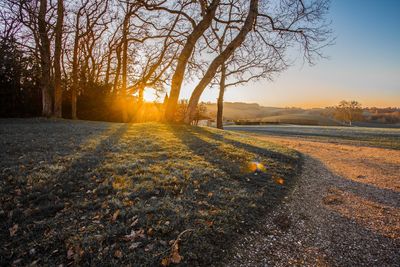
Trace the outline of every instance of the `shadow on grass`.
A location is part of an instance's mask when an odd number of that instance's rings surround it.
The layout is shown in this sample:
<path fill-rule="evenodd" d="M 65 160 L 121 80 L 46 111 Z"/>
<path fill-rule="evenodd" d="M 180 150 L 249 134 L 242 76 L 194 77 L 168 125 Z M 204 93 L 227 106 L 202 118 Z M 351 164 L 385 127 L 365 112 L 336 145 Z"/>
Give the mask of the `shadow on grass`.
<path fill-rule="evenodd" d="M 336 266 L 342 266 L 354 263 L 366 266 L 371 265 L 371 260 L 382 265 L 393 266 L 397 264 L 400 260 L 400 255 L 398 251 L 400 244 L 398 237 L 399 218 L 399 195 L 371 186 L 349 180 L 332 172 L 322 161 L 309 156 L 307 156 L 307 161 L 314 166 L 322 166 L 320 172 L 329 174 L 330 179 L 328 186 L 321 187 L 319 192 L 320 196 L 316 196 L 316 201 L 322 201 L 321 208 L 331 211 L 331 227 L 321 227 L 324 240 L 330 240 L 328 249 L 324 246 L 318 248 L 326 253 L 329 265 Z M 335 201 L 326 201 L 326 196 L 330 197 L 329 199 Z M 318 199 L 322 196 L 322 200 Z"/>
<path fill-rule="evenodd" d="M 226 143 L 245 150 L 249 152 L 255 153 L 261 155 L 265 157 L 273 158 L 278 160 L 281 162 L 295 163 L 298 160 L 293 157 L 268 149 L 237 141 L 226 137 L 226 135 L 218 134 L 211 132 L 208 130 L 198 127 L 194 128 L 193 129 L 193 133 L 194 132 L 205 135 L 217 141 L 224 142 Z"/>
<path fill-rule="evenodd" d="M 168 241 L 176 239 L 179 234 L 188 229 L 195 229 L 189 235 L 184 237 L 180 244 L 180 254 L 185 257 L 184 264 L 192 266 L 217 265 L 236 239 L 246 235 L 248 231 L 259 224 L 259 220 L 278 205 L 293 185 L 298 162 L 290 156 L 234 140 L 222 139 L 216 134 L 197 128 L 183 126 L 140 124 L 132 126 L 126 124 L 99 141 L 97 146 L 79 154 L 66 169 L 50 178 L 47 184 L 38 186 L 21 197 L 9 192 L 5 211 L 14 213 L 1 225 L 0 265 L 11 265 L 14 260 L 22 259 L 21 264 L 29 265 L 32 259 L 40 259 L 39 264 L 48 265 L 70 264 L 81 265 L 117 265 L 133 263 L 149 266 L 158 265 L 163 257 L 168 255 L 170 247 Z M 270 165 L 267 173 L 255 173 L 243 172 L 243 167 L 253 159 Z M 109 180 L 115 175 L 131 179 L 133 186 L 120 190 L 115 190 Z M 133 231 L 145 230 L 145 237 L 127 241 L 125 237 Z M 8 229 L 14 224 L 19 224 L 18 234 L 11 238 Z M 275 174 L 285 178 L 285 185 L 278 185 L 272 179 Z M 173 142 L 180 142 L 177 147 L 183 148 L 182 155 L 175 150 Z M 136 190 L 134 185 L 151 184 L 151 186 Z M 140 247 L 131 250 L 132 242 L 140 242 Z M 74 256 L 68 259 L 67 252 L 72 246 Z M 114 253 L 119 250 L 123 252 L 123 257 L 116 257 Z M 29 254 L 30 248 L 35 248 L 34 256 Z M 66 132 L 65 137 L 75 136 Z M 127 131 L 126 138 L 120 139 Z M 58 153 L 57 148 L 52 153 Z"/>
<path fill-rule="evenodd" d="M 123 124 L 112 133 L 99 142 L 95 148 L 85 152 L 77 158 L 63 171 L 54 175 L 47 183 L 40 186 L 36 186 L 30 191 L 19 197 L 21 203 L 15 207 L 8 205 L 2 208 L 9 209 L 9 219 L 2 220 L 0 238 L 6 243 L 2 242 L 0 252 L 0 265 L 9 265 L 16 259 L 14 253 L 18 253 L 20 257 L 24 257 L 29 246 L 35 247 L 35 257 L 41 255 L 42 263 L 61 264 L 60 258 L 64 258 L 67 252 L 66 245 L 82 225 L 78 223 L 91 215 L 91 211 L 100 210 L 102 201 L 89 192 L 100 185 L 87 174 L 104 162 L 104 156 L 128 129 L 129 124 Z M 15 224 L 20 225 L 19 230 L 20 234 L 13 238 L 9 238 L 8 228 Z M 106 186 L 99 190 L 105 190 L 104 194 L 112 193 L 112 187 Z M 29 261 L 22 261 L 23 264 L 29 264 Z M 89 258 L 86 262 L 91 263 Z M 55 261 L 50 260 L 52 257 Z"/>
<path fill-rule="evenodd" d="M 227 139 L 223 136 L 197 127 L 175 126 L 170 126 L 171 132 L 196 155 L 203 159 L 210 164 L 223 171 L 223 177 L 216 177 L 210 181 L 203 182 L 200 187 L 203 192 L 214 192 L 213 196 L 208 202 L 224 210 L 224 219 L 212 215 L 206 219 L 216 222 L 215 227 L 198 235 L 194 234 L 190 239 L 184 242 L 184 246 L 188 249 L 201 251 L 201 254 L 208 255 L 206 259 L 197 259 L 187 264 L 215 264 L 222 261 L 235 241 L 247 235 L 249 231 L 259 226 L 261 219 L 278 206 L 294 184 L 296 174 L 299 169 L 299 159 L 265 148 L 255 146 L 231 139 Z M 267 172 L 245 172 L 242 168 L 252 160 L 256 160 L 270 164 L 267 168 Z M 285 178 L 285 185 L 277 185 L 272 178 L 276 175 Z M 248 157 L 243 157 L 243 152 L 248 153 Z M 206 137 L 211 139 L 206 141 L 200 137 Z M 226 147 L 227 144 L 232 146 Z"/>

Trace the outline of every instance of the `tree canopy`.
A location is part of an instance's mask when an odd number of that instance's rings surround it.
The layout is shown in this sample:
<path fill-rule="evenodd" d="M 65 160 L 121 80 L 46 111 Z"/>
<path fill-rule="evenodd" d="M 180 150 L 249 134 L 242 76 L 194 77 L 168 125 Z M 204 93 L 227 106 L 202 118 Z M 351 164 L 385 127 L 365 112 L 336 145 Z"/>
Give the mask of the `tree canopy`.
<path fill-rule="evenodd" d="M 322 54 L 322 48 L 331 43 L 331 32 L 326 17 L 329 7 L 329 0 L 281 0 L 271 1 L 217 0 L 181 1 L 147 0 L 132 1 L 114 0 L 73 1 L 65 0 L 0 0 L 0 37 L 3 44 L 13 47 L 29 62 L 5 61 L 1 64 L 13 65 L 12 69 L 21 69 L 20 75 L 13 75 L 13 87 L 1 86 L 2 93 L 8 100 L 10 108 L 3 109 L 2 116 L 12 115 L 11 106 L 21 105 L 21 95 L 30 95 L 24 99 L 26 105 L 41 106 L 40 110 L 22 109 L 26 116 L 40 113 L 44 116 L 122 121 L 140 121 L 139 114 L 143 114 L 144 92 L 151 88 L 160 96 L 169 95 L 165 104 L 156 104 L 166 121 L 176 121 L 178 105 L 182 85 L 191 81 L 196 81 L 183 121 L 190 124 L 195 118 L 198 104 L 205 89 L 218 84 L 223 93 L 225 88 L 265 78 L 269 79 L 289 66 L 292 59 L 290 49 L 298 48 L 307 62 L 314 64 Z M 35 81 L 27 89 L 22 85 L 26 80 Z M 5 49 L 2 53 L 12 56 L 10 50 Z M 2 85 L 7 79 L 2 76 Z M 220 94 L 221 102 L 224 96 Z"/>

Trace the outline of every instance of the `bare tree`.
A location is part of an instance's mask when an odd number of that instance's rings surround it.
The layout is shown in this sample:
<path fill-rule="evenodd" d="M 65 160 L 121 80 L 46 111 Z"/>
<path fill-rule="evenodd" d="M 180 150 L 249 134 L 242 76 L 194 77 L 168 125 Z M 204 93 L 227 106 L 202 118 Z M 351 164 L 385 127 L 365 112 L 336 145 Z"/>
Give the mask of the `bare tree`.
<path fill-rule="evenodd" d="M 257 38 L 248 38 L 242 46 L 235 51 L 231 58 L 221 65 L 219 73 L 219 93 L 217 103 L 217 128 L 223 129 L 223 105 L 224 93 L 229 88 L 244 85 L 244 84 L 262 79 L 272 80 L 273 75 L 284 70 L 288 66 L 283 62 L 281 61 L 279 56 L 271 50 L 268 50 L 259 45 Z"/>
<path fill-rule="evenodd" d="M 199 0 L 202 18 L 198 23 L 189 15 L 182 10 L 172 10 L 164 6 L 156 5 L 146 5 L 147 8 L 153 10 L 163 10 L 167 12 L 183 14 L 193 26 L 191 32 L 188 36 L 182 49 L 178 56 L 177 65 L 172 77 L 170 93 L 168 103 L 167 103 L 165 116 L 167 121 L 173 121 L 177 105 L 182 84 L 189 59 L 190 58 L 198 40 L 209 27 L 221 0 L 213 0 L 208 6 L 207 1 Z M 192 5 L 192 2 L 188 3 Z"/>
<path fill-rule="evenodd" d="M 312 1 L 305 4 L 302 0 L 280 1 L 275 8 L 272 3 L 260 2 L 260 8 L 258 8 L 258 1 L 251 1 L 249 10 L 246 20 L 241 27 L 235 38 L 232 39 L 226 47 L 210 64 L 203 77 L 194 90 L 190 99 L 187 116 L 185 122 L 190 123 L 201 95 L 205 88 L 212 80 L 218 70 L 243 43 L 248 35 L 253 38 L 257 36 L 259 45 L 265 47 L 266 51 L 272 50 L 276 55 L 274 58 L 279 57 L 282 62 L 286 64 L 286 52 L 288 47 L 298 44 L 304 53 L 304 57 L 310 64 L 314 63 L 315 58 L 322 56 L 321 49 L 330 43 L 330 30 L 324 18 L 329 6 L 329 1 Z M 254 9 L 250 8 L 254 5 Z"/>
<path fill-rule="evenodd" d="M 218 127 L 222 127 L 223 101 L 225 89 L 263 78 L 271 78 L 273 73 L 281 71 L 289 65 L 288 48 L 298 44 L 306 59 L 312 64 L 326 42 L 328 33 L 322 22 L 328 6 L 328 0 L 291 0 L 267 2 L 258 0 L 183 0 L 179 1 L 151 0 L 128 1 L 124 0 L 82 0 L 78 1 L 18 0 L 0 0 L 4 7 L 0 12 L 0 21 L 7 22 L 0 28 L 4 36 L 14 36 L 19 48 L 33 55 L 41 72 L 40 87 L 42 94 L 43 115 L 61 116 L 62 93 L 71 95 L 71 116 L 76 119 L 78 103 L 85 115 L 88 107 L 93 114 L 97 112 L 96 105 L 102 105 L 103 110 L 112 109 L 114 120 L 126 121 L 129 116 L 133 118 L 144 102 L 143 96 L 146 89 L 153 88 L 159 94 L 170 86 L 169 98 L 165 106 L 165 120 L 173 121 L 182 85 L 188 81 L 199 81 L 193 92 L 189 102 L 185 120 L 187 124 L 194 118 L 200 98 L 205 88 L 218 84 L 220 90 L 218 100 Z"/>
<path fill-rule="evenodd" d="M 85 52 L 83 63 L 81 67 L 84 69 L 83 73 L 87 73 L 89 66 L 89 60 L 92 60 L 92 72 L 89 79 L 93 80 L 96 62 L 93 55 L 93 47 L 105 31 L 108 24 L 101 21 L 108 10 L 108 0 L 99 0 L 93 1 L 85 0 L 80 5 L 76 13 L 74 29 L 73 53 L 72 60 L 72 67 L 71 104 L 71 115 L 73 119 L 77 119 L 77 100 L 79 85 L 79 74 L 80 64 L 79 66 L 80 55 Z M 99 31 L 94 29 L 99 25 L 103 26 Z M 84 39 L 83 46 L 81 44 Z"/>
<path fill-rule="evenodd" d="M 206 87 L 211 81 L 214 77 L 218 69 L 223 63 L 227 61 L 237 48 L 245 41 L 246 35 L 250 32 L 257 17 L 258 13 L 258 0 L 250 0 L 249 11 L 243 26 L 237 35 L 226 47 L 211 63 L 206 72 L 204 76 L 195 88 L 191 96 L 187 112 L 185 119 L 185 123 L 189 124 L 193 119 L 200 97 L 202 93 Z"/>
<path fill-rule="evenodd" d="M 42 115 L 48 117 L 52 115 L 52 109 L 51 86 L 51 65 L 50 54 L 51 56 L 50 47 L 50 41 L 48 33 L 48 24 L 46 20 L 46 15 L 48 6 L 47 4 L 47 0 L 40 0 L 40 6 L 38 16 L 38 26 L 40 42 L 39 51 L 40 49 L 41 69 L 41 79 L 42 101 Z"/>
<path fill-rule="evenodd" d="M 334 115 L 336 119 L 343 121 L 349 124 L 349 126 L 352 126 L 352 122 L 356 120 L 360 120 L 362 117 L 362 106 L 359 102 L 352 100 L 354 101 L 346 101 L 344 100 L 339 103 L 339 105 L 335 107 L 335 113 Z"/>
<path fill-rule="evenodd" d="M 55 35 L 54 70 L 54 116 L 60 118 L 62 117 L 62 96 L 61 63 L 62 41 L 63 30 L 64 10 L 64 5 L 63 0 L 57 0 L 57 20 L 55 28 Z"/>
<path fill-rule="evenodd" d="M 159 28 L 154 25 L 160 33 L 153 36 L 148 36 L 149 41 L 152 41 L 153 45 L 143 42 L 141 49 L 143 52 L 143 57 L 138 62 L 138 68 L 134 68 L 134 82 L 130 89 L 130 93 L 138 92 L 138 105 L 140 106 L 143 102 L 143 94 L 146 87 L 151 87 L 156 90 L 156 93 L 163 92 L 163 87 L 164 85 L 170 77 L 171 71 L 173 68 L 173 64 L 177 57 L 178 50 L 180 47 L 180 43 L 175 40 L 178 34 L 174 34 L 177 25 L 181 18 L 179 13 L 175 18 L 173 22 L 164 26 Z"/>
<path fill-rule="evenodd" d="M 130 19 L 134 12 L 137 11 L 138 7 L 136 5 L 136 9 L 134 9 L 135 5 L 128 2 L 126 4 L 126 9 L 125 16 L 123 21 L 122 34 L 121 44 L 122 50 L 122 85 L 121 92 L 120 96 L 123 101 L 124 104 L 125 102 L 125 97 L 127 93 L 127 83 L 128 75 L 127 77 L 128 65 L 128 53 L 129 39 L 130 23 Z M 127 123 L 128 117 L 126 105 L 123 105 L 122 114 L 122 121 Z"/>

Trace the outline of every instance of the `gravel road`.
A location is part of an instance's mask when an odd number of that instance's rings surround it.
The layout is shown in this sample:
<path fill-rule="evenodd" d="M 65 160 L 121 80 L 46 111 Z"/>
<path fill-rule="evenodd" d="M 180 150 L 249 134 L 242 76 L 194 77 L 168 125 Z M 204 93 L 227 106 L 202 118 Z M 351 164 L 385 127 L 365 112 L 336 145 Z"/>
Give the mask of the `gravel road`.
<path fill-rule="evenodd" d="M 290 139 L 276 138 L 275 141 L 296 148 L 304 154 L 304 164 L 300 179 L 294 190 L 276 210 L 262 221 L 259 228 L 249 233 L 247 237 L 237 242 L 233 247 L 232 258 L 226 260 L 226 266 L 400 266 L 400 223 L 399 164 L 400 152 L 375 148 L 367 148 L 312 142 L 306 142 Z M 363 167 L 362 163 L 375 157 L 375 165 L 370 164 L 369 169 Z M 343 163 L 347 161 L 348 168 L 343 168 Z M 363 158 L 359 158 L 358 153 L 363 153 Z M 385 183 L 378 183 L 381 178 Z"/>

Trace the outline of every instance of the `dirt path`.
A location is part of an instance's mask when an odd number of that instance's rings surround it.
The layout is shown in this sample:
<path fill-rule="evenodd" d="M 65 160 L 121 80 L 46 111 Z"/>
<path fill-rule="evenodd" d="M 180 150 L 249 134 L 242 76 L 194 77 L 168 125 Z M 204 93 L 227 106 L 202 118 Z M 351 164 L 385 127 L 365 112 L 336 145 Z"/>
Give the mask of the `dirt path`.
<path fill-rule="evenodd" d="M 234 245 L 233 258 L 226 261 L 230 266 L 287 266 L 291 265 L 314 266 L 400 266 L 400 151 L 384 149 L 306 141 L 287 138 L 265 138 L 287 145 L 300 151 L 304 156 L 304 164 L 300 179 L 292 194 L 267 218 L 261 224 L 260 229 L 250 233 L 247 238 Z"/>

